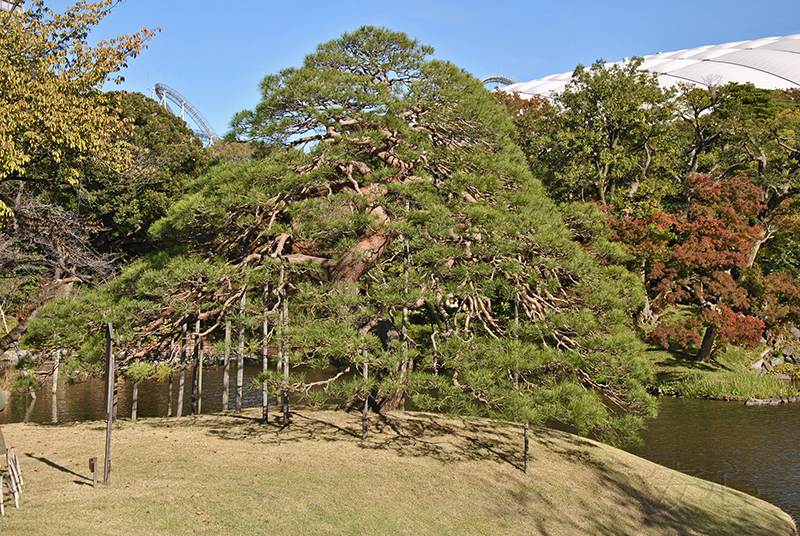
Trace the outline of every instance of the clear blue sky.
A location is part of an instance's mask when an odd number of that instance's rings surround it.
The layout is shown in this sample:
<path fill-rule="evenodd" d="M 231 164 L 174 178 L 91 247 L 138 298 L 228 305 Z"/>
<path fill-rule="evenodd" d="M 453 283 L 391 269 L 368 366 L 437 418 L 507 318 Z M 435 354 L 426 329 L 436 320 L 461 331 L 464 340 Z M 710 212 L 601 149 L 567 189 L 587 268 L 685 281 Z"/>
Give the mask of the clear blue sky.
<path fill-rule="evenodd" d="M 156 83 L 163 83 L 182 93 L 203 114 L 219 135 L 224 135 L 235 112 L 254 108 L 259 100 L 258 84 L 265 75 L 296 65 L 318 45 L 364 25 L 382 26 L 405 33 L 435 48 L 435 57 L 450 61 L 480 78 L 500 73 L 521 82 L 573 70 L 578 63 L 589 65 L 598 58 L 616 62 L 627 57 L 744 40 L 800 33 L 800 0 L 554 0 L 545 1 L 501 0 L 484 1 L 470 0 L 324 0 L 126 0 L 94 29 L 92 41 L 136 32 L 142 27 L 162 29 L 149 46 L 123 72 L 125 82 L 120 89 L 145 93 Z M 45 0 L 46 5 L 57 12 L 76 2 L 66 0 Z"/>

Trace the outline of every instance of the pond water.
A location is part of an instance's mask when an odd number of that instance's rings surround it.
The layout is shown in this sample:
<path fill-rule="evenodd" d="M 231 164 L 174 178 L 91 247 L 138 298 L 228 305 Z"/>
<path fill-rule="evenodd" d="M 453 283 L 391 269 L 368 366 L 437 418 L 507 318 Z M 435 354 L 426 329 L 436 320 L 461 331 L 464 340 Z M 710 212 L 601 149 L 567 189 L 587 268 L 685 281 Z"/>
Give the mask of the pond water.
<path fill-rule="evenodd" d="M 644 446 L 627 449 L 632 453 L 667 467 L 728 486 L 768 501 L 800 521 L 800 403 L 755 407 L 748 407 L 741 403 L 673 398 L 661 398 L 659 417 L 649 420 L 643 434 Z M 0 423 L 28 421 L 46 423 L 105 419 L 104 387 L 102 378 L 89 378 L 81 382 L 68 382 L 61 378 L 55 401 L 51 394 L 51 382 L 46 382 L 38 392 L 35 400 L 27 393 L 10 393 L 8 406 L 0 415 Z M 140 417 L 162 417 L 167 415 L 168 383 L 149 380 L 140 384 L 138 411 Z M 222 411 L 222 367 L 205 367 L 203 375 L 202 413 L 212 413 Z M 261 392 L 249 388 L 251 380 L 261 372 L 261 363 L 247 362 L 244 368 L 243 407 L 261 407 Z M 119 401 L 118 415 L 122 418 L 130 418 L 132 384 L 121 378 L 118 391 Z M 191 414 L 191 375 L 187 373 L 183 415 Z M 173 416 L 177 402 L 177 373 L 173 389 Z M 235 391 L 232 387 L 229 398 L 229 409 L 233 409 Z M 312 380 L 321 379 L 323 375 L 319 372 L 306 376 Z M 231 384 L 235 382 L 236 373 L 234 364 L 231 368 Z"/>
<path fill-rule="evenodd" d="M 36 422 L 43 423 L 100 420 L 106 419 L 104 377 L 89 377 L 83 380 L 68 380 L 62 375 L 59 379 L 56 397 L 52 397 L 52 383 L 49 378 L 37 392 L 34 399 L 29 393 L 12 392 L 8 397 L 8 406 L 0 415 L 0 424 L 12 422 Z M 138 417 L 163 417 L 167 415 L 169 396 L 168 382 L 160 382 L 154 379 L 141 381 L 139 387 L 137 413 Z M 204 366 L 203 373 L 202 413 L 222 412 L 223 370 L 222 366 Z M 261 407 L 261 391 L 250 388 L 252 379 L 261 373 L 261 362 L 246 361 L 243 372 L 243 407 Z M 120 375 L 118 386 L 118 417 L 129 418 L 131 414 L 132 383 Z M 182 415 L 191 415 L 191 369 L 187 367 Z M 236 372 L 235 361 L 230 366 L 229 409 L 234 409 Z M 178 386 L 178 372 L 173 379 L 172 406 L 172 415 L 176 415 Z M 306 378 L 311 381 L 324 378 L 323 372 L 306 372 Z M 272 396 L 269 404 L 275 404 Z"/>
<path fill-rule="evenodd" d="M 643 432 L 644 446 L 627 449 L 632 453 L 673 469 L 734 488 L 772 503 L 791 515 L 796 520 L 800 520 L 800 409 L 800 403 L 750 407 L 741 403 L 664 397 L 661 401 L 658 417 L 649 420 L 647 429 Z"/>

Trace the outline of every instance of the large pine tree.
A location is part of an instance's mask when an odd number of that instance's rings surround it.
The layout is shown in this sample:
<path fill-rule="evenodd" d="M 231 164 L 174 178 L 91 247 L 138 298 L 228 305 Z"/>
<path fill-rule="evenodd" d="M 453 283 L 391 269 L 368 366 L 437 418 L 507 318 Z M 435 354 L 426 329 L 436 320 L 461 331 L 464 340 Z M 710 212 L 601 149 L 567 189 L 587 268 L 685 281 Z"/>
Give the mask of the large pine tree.
<path fill-rule="evenodd" d="M 369 393 L 378 407 L 394 407 L 409 399 L 414 407 L 532 421 L 558 420 L 610 441 L 630 438 L 653 403 L 642 387 L 651 373 L 629 324 L 635 310 L 644 303 L 640 285 L 622 269 L 603 266 L 575 243 L 514 142 L 514 127 L 501 105 L 475 78 L 447 62 L 431 59 L 432 50 L 401 33 L 365 26 L 317 48 L 300 66 L 264 78 L 259 106 L 234 117 L 232 136 L 257 145 L 257 160 L 222 163 L 193 184 L 192 189 L 150 232 L 186 245 L 175 252 L 143 260 L 113 284 L 138 319 L 137 338 L 174 333 L 178 325 L 200 318 L 208 328 L 237 306 L 244 290 L 253 311 L 265 312 L 273 334 L 269 344 L 294 366 L 334 367 L 337 380 L 323 384 L 329 391 L 341 385 L 343 395 Z M 295 390 L 310 389 L 301 379 L 289 381 Z"/>

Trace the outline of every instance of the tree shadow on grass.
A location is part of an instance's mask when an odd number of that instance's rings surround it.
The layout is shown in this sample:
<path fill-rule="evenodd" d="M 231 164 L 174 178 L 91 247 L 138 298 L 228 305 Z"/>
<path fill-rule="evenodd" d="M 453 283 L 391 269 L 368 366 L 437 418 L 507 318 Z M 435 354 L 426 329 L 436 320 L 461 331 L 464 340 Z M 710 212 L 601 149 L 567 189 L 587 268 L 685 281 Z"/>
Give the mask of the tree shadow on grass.
<path fill-rule="evenodd" d="M 705 362 L 697 361 L 695 356 L 692 352 L 677 350 L 648 350 L 648 352 L 657 352 L 667 355 L 655 361 L 658 367 L 662 369 L 657 372 L 655 378 L 658 383 L 665 384 L 676 382 L 682 380 L 689 374 L 693 372 L 717 372 L 734 370 L 724 364 L 715 361 L 711 362 Z"/>
<path fill-rule="evenodd" d="M 370 413 L 368 439 L 362 440 L 361 413 L 326 412 L 294 407 L 292 424 L 284 430 L 280 420 L 262 423 L 254 409 L 242 415 L 220 415 L 151 423 L 152 426 L 183 426 L 204 428 L 207 434 L 223 440 L 268 444 L 316 442 L 343 442 L 363 449 L 393 452 L 398 457 L 423 457 L 447 464 L 472 461 L 491 462 L 518 470 L 516 474 L 503 471 L 493 472 L 489 463 L 484 474 L 489 486 L 492 478 L 512 479 L 518 484 L 500 487 L 507 496 L 504 501 L 475 504 L 473 508 L 489 510 L 487 514 L 502 520 L 511 504 L 531 524 L 531 534 L 591 534 L 638 535 L 645 526 L 649 534 L 680 535 L 705 534 L 762 536 L 777 534 L 796 535 L 789 519 L 781 513 L 740 492 L 688 476 L 619 451 L 610 451 L 594 441 L 553 429 L 531 427 L 531 475 L 524 475 L 524 426 L 512 423 L 499 423 L 486 419 L 458 418 L 422 413 Z M 584 488 L 572 494 L 572 485 Z"/>

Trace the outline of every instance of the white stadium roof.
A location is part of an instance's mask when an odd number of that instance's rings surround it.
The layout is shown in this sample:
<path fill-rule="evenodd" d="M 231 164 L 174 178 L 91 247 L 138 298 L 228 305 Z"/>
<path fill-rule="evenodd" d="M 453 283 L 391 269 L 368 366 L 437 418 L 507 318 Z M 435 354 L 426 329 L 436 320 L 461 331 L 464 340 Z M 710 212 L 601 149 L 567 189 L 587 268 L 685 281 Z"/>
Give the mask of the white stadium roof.
<path fill-rule="evenodd" d="M 772 37 L 696 48 L 645 56 L 641 68 L 657 73 L 662 86 L 673 86 L 682 81 L 704 86 L 712 85 L 723 85 L 731 82 L 750 83 L 765 89 L 777 89 L 800 88 L 800 34 L 781 37 Z M 549 97 L 562 91 L 571 78 L 572 71 L 531 81 L 512 84 L 501 88 L 502 91 L 519 93 L 522 97 L 536 95 Z"/>

